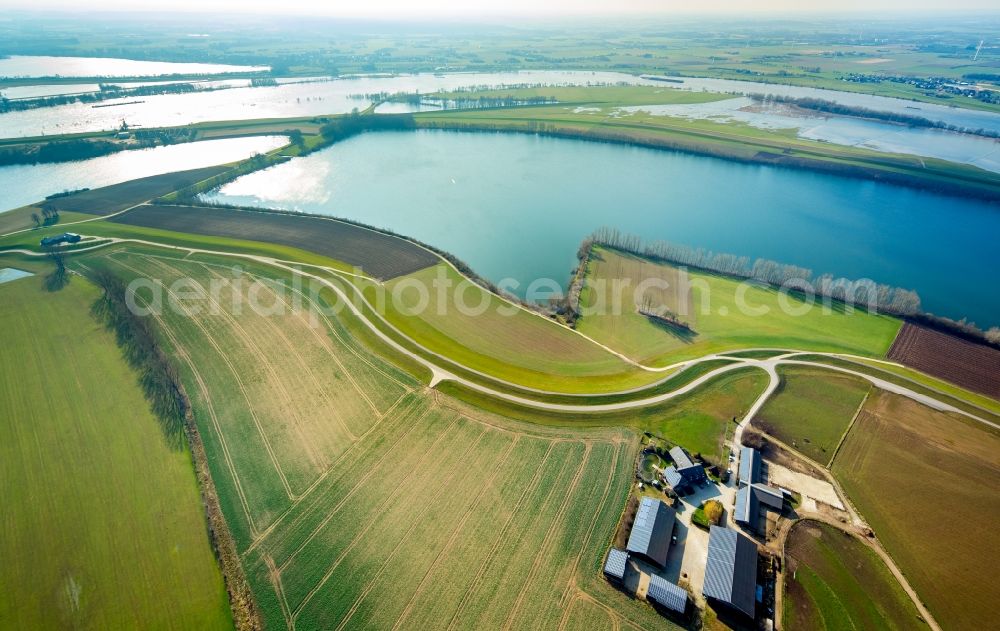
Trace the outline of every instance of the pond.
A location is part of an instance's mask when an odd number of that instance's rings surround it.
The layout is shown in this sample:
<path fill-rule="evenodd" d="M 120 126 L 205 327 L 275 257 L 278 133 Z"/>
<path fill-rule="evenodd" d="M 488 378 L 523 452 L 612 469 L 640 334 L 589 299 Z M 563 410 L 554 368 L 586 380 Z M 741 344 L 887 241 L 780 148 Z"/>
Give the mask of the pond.
<path fill-rule="evenodd" d="M 549 278 L 565 285 L 580 241 L 599 227 L 610 226 L 645 237 L 809 267 L 813 272 L 860 278 L 918 290 L 926 310 L 951 317 L 969 317 L 984 326 L 1000 324 L 1000 293 L 994 290 L 1000 260 L 995 241 L 1000 232 L 1000 209 L 994 204 L 850 178 L 625 146 L 526 135 L 420 131 L 367 133 L 308 156 L 240 178 L 207 197 L 222 202 L 301 210 L 349 218 L 409 235 L 453 253 L 490 280 L 514 279 L 521 294 L 534 279 Z"/>
<path fill-rule="evenodd" d="M 11 56 L 0 59 L 0 77 L 112 77 L 155 76 L 177 74 L 213 74 L 235 72 L 268 71 L 268 66 L 242 66 L 206 63 L 185 63 L 135 60 L 115 58 L 47 56 Z"/>
<path fill-rule="evenodd" d="M 83 188 L 95 188 L 153 175 L 226 163 L 246 158 L 256 153 L 264 153 L 288 143 L 284 136 L 261 136 L 255 137 L 200 141 L 196 142 L 123 152 L 86 160 L 49 164 L 3 166 L 0 170 L 0 212 L 39 201 L 51 194 Z"/>
<path fill-rule="evenodd" d="M 154 127 L 183 125 L 206 121 L 329 115 L 349 112 L 355 108 L 363 109 L 372 103 L 363 95 L 370 94 L 420 91 L 427 92 L 477 86 L 505 86 L 525 84 L 582 85 L 589 83 L 613 83 L 656 84 L 630 75 L 610 72 L 526 71 L 501 73 L 471 73 L 403 75 L 390 77 L 349 77 L 321 81 L 281 80 L 273 87 L 235 87 L 231 89 L 178 94 L 167 94 L 106 100 L 97 108 L 85 103 L 75 103 L 53 107 L 10 112 L 0 115 L 0 137 L 19 137 L 116 129 L 124 118 L 132 126 Z"/>

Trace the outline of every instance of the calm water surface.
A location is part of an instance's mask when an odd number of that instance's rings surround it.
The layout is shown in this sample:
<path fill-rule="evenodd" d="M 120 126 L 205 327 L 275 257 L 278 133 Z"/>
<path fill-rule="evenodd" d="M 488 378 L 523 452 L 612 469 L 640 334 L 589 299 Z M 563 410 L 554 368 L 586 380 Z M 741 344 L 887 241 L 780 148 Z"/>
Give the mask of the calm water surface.
<path fill-rule="evenodd" d="M 302 210 L 350 218 L 410 235 L 456 254 L 489 279 L 517 278 L 522 292 L 530 280 L 545 276 L 565 284 L 580 241 L 598 227 L 610 226 L 645 237 L 807 266 L 817 274 L 825 272 L 917 289 L 928 311 L 955 317 L 967 316 L 983 325 L 1000 324 L 1000 297 L 995 280 L 1000 264 L 996 241 L 1000 233 L 1000 209 L 997 205 L 846 178 L 624 146 L 521 135 L 421 131 L 365 134 L 314 154 L 236 180 L 208 198 L 226 202 Z"/>
<path fill-rule="evenodd" d="M 768 130 L 795 129 L 799 137 L 884 152 L 908 154 L 973 165 L 986 170 L 1000 173 L 1000 140 L 969 134 L 961 134 L 933 128 L 917 128 L 871 120 L 840 116 L 823 115 L 781 105 L 762 105 L 747 97 L 736 97 L 708 103 L 637 106 L 618 108 L 614 115 L 620 117 L 639 113 L 723 122 L 735 121 Z M 1000 129 L 1000 115 L 989 114 L 994 118 L 991 129 Z M 604 115 L 595 111 L 594 116 Z"/>
<path fill-rule="evenodd" d="M 213 74 L 231 72 L 265 71 L 270 68 L 266 66 L 244 66 L 204 63 L 184 63 L 134 60 L 114 58 L 39 56 L 12 56 L 0 59 L 0 77 L 100 77 L 153 76 L 175 74 Z"/>
<path fill-rule="evenodd" d="M 104 101 L 101 105 L 115 105 L 111 107 L 92 108 L 90 104 L 76 103 L 55 107 L 0 114 L 0 137 L 15 137 L 116 129 L 124 118 L 133 126 L 173 126 L 206 121 L 325 115 L 350 112 L 354 108 L 363 109 L 372 103 L 363 94 L 448 90 L 464 87 L 530 84 L 579 85 L 590 83 L 617 83 L 652 84 L 656 83 L 626 74 L 607 72 L 528 71 L 501 73 L 460 73 L 445 75 L 424 74 L 387 77 L 356 77 L 317 82 L 291 81 L 272 87 L 240 87 L 219 91 L 132 97 Z"/>
<path fill-rule="evenodd" d="M 963 127 L 996 129 L 1000 123 L 1000 113 L 909 100 L 861 93 L 827 89 L 711 78 L 675 78 L 680 84 L 666 84 L 676 88 L 698 91 L 744 94 L 768 94 L 796 98 L 811 98 L 835 102 L 840 104 L 927 118 L 933 121 L 941 121 Z"/>
<path fill-rule="evenodd" d="M 190 143 L 123 152 L 92 159 L 55 164 L 21 165 L 0 167 L 0 212 L 23 206 L 41 200 L 54 193 L 83 188 L 96 188 L 147 176 L 220 164 L 246 158 L 255 153 L 264 153 L 285 144 L 287 140 L 281 136 L 256 137 L 200 141 Z"/>

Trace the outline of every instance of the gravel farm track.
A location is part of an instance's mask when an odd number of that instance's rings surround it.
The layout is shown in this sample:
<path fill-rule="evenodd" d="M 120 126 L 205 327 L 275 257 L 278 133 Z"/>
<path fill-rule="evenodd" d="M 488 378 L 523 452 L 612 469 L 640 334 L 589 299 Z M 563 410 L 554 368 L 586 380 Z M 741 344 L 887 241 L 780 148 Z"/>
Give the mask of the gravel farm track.
<path fill-rule="evenodd" d="M 354 564 L 370 562 L 376 555 L 365 535 L 373 528 L 369 523 L 354 533 L 359 522 L 352 516 L 357 508 L 344 502 L 364 490 L 357 498 L 370 502 L 375 515 L 413 514 L 414 508 L 404 501 L 412 493 L 414 497 L 423 497 L 440 512 L 434 521 L 448 520 L 448 505 L 468 495 L 435 492 L 428 482 L 433 479 L 444 480 L 458 487 L 464 482 L 453 472 L 462 468 L 444 466 L 454 458 L 459 458 L 453 464 L 473 456 L 491 459 L 490 474 L 479 482 L 497 493 L 505 493 L 503 479 L 523 478 L 522 495 L 512 498 L 515 512 L 524 506 L 525 514 L 497 514 L 492 519 L 504 524 L 497 539 L 487 547 L 490 557 L 484 570 L 489 576 L 476 575 L 470 590 L 487 589 L 481 582 L 503 578 L 488 573 L 506 571 L 506 567 L 491 567 L 500 548 L 516 543 L 506 535 L 512 531 L 514 519 L 530 519 L 529 496 L 556 523 L 567 529 L 576 522 L 571 517 L 580 507 L 569 503 L 569 497 L 579 493 L 581 503 L 593 502 L 591 509 L 603 515 L 616 505 L 608 499 L 621 495 L 623 489 L 613 489 L 611 481 L 591 466 L 598 460 L 614 460 L 613 469 L 632 465 L 623 449 L 621 435 L 607 435 L 596 441 L 569 434 L 547 438 L 543 435 L 531 437 L 521 429 L 495 428 L 490 421 L 477 418 L 465 409 L 456 414 L 438 403 L 442 398 L 437 395 L 429 408 L 415 402 L 404 405 L 419 389 L 415 384 L 399 383 L 399 392 L 377 405 L 380 418 L 379 440 L 385 441 L 387 451 L 393 442 L 399 443 L 388 430 L 407 418 L 427 418 L 428 424 L 420 441 L 427 454 L 399 451 L 397 463 L 410 461 L 416 476 L 405 482 L 406 493 L 388 486 L 382 495 L 364 485 L 365 481 L 377 482 L 369 462 L 362 457 L 370 447 L 360 448 L 371 427 L 351 425 L 352 417 L 328 431 L 331 445 L 357 445 L 338 453 L 333 461 L 325 461 L 309 441 L 308 413 L 300 406 L 313 399 L 300 396 L 297 386 L 322 391 L 320 374 L 312 375 L 299 357 L 298 372 L 308 379 L 301 384 L 287 383 L 287 377 L 270 365 L 267 359 L 282 355 L 278 350 L 267 351 L 264 344 L 291 349 L 298 346 L 269 322 L 241 323 L 229 317 L 225 326 L 235 337 L 228 341 L 217 342 L 220 324 L 196 320 L 197 329 L 166 326 L 180 356 L 194 376 L 192 382 L 204 408 L 201 422 L 212 428 L 208 442 L 216 441 L 215 450 L 226 458 L 215 465 L 226 468 L 213 472 L 213 478 L 229 477 L 232 481 L 226 520 L 233 520 L 250 580 L 270 621 L 282 623 L 289 627 L 336 626 L 360 622 L 396 625 L 418 621 L 429 624 L 436 620 L 433 602 L 453 598 L 452 623 L 477 620 L 483 623 L 507 625 L 532 621 L 546 627 L 554 627 L 551 617 L 556 612 L 567 612 L 586 603 L 600 607 L 603 600 L 600 581 L 587 583 L 589 575 L 576 572 L 584 552 L 579 553 L 570 565 L 563 565 L 555 548 L 583 542 L 589 558 L 599 540 L 594 538 L 596 530 L 608 528 L 605 517 L 587 523 L 587 531 L 565 530 L 557 542 L 541 521 L 525 522 L 526 531 L 539 538 L 535 550 L 542 550 L 548 559 L 524 560 L 523 571 L 532 590 L 509 594 L 510 599 L 492 608 L 488 598 L 470 596 L 472 591 L 461 594 L 435 594 L 440 584 L 451 584 L 452 579 L 428 584 L 429 577 L 437 573 L 454 571 L 456 559 L 470 553 L 468 532 L 481 530 L 470 525 L 490 515 L 481 511 L 479 501 L 471 499 L 460 508 L 460 517 L 445 539 L 437 541 L 418 520 L 398 520 L 407 527 L 398 533 L 375 529 L 379 536 L 402 538 L 387 547 L 390 556 L 370 570 L 357 570 Z M 926 391 L 920 391 L 848 367 L 817 363 L 801 358 L 806 355 L 830 358 L 857 359 L 850 355 L 791 349 L 743 349 L 738 355 L 717 353 L 665 366 L 650 367 L 630 359 L 595 341 L 591 341 L 624 359 L 637 369 L 654 373 L 664 373 L 665 377 L 645 387 L 631 389 L 627 400 L 596 404 L 545 400 L 546 394 L 557 398 L 564 393 L 536 390 L 531 397 L 516 394 L 524 387 L 461 365 L 408 337 L 377 312 L 341 269 L 312 265 L 307 272 L 294 261 L 259 255 L 165 244 L 151 239 L 104 237 L 76 251 L 95 256 L 105 249 L 114 257 L 119 251 L 126 257 L 133 248 L 158 250 L 169 255 L 175 263 L 145 254 L 117 261 L 119 265 L 133 273 L 142 274 L 135 262 L 156 267 L 176 277 L 200 256 L 239 261 L 273 271 L 281 276 L 297 275 L 319 284 L 337 296 L 372 339 L 426 369 L 430 373 L 429 387 L 449 380 L 481 394 L 519 406 L 571 415 L 637 409 L 681 397 L 698 389 L 719 376 L 738 369 L 755 368 L 765 371 L 769 379 L 767 387 L 741 419 L 732 438 L 733 445 L 740 446 L 743 431 L 780 384 L 777 368 L 782 365 L 797 365 L 832 371 L 863 379 L 875 387 L 943 412 L 958 414 L 994 429 L 1000 428 L 986 411 L 981 416 L 968 409 L 960 409 Z M 320 253 L 362 268 L 377 281 L 408 273 L 439 262 L 440 256 L 407 240 L 342 222 L 317 218 L 307 231 L 317 235 L 306 250 L 322 249 Z M 119 212 L 117 222 L 132 223 L 129 219 L 134 212 L 138 225 L 182 232 L 206 232 L 211 236 L 247 238 L 262 234 L 272 235 L 278 244 L 300 246 L 301 226 L 286 233 L 281 232 L 278 222 L 313 221 L 306 217 L 296 217 L 275 213 L 237 211 L 226 209 L 196 209 L 204 217 L 193 217 L 193 209 L 139 204 L 135 209 Z M 214 393 L 228 391 L 212 389 L 203 373 L 205 363 L 196 360 L 196 355 L 205 351 L 218 356 L 225 364 L 224 370 L 235 380 L 228 392 L 242 393 L 247 410 L 263 409 L 267 407 L 250 403 L 254 396 L 253 379 L 262 379 L 271 384 L 289 409 L 298 410 L 296 423 L 302 431 L 297 435 L 277 436 L 267 420 L 254 417 L 247 427 L 256 427 L 263 449 L 238 446 L 239 436 L 227 447 L 236 430 L 224 427 L 226 417 L 215 410 L 232 403 L 215 397 Z M 380 586 L 388 587 L 390 560 L 414 553 L 402 542 L 425 536 L 440 552 L 433 558 L 413 562 L 426 573 L 412 577 L 417 589 L 391 608 L 380 611 L 373 603 Z M 729 361 L 672 390 L 656 389 L 682 369 L 706 362 L 717 362 L 721 359 Z M 244 376 L 229 357 L 230 349 L 244 346 L 249 352 L 239 363 L 255 364 L 265 371 L 256 377 Z M 341 532 L 344 548 L 339 556 L 327 559 L 331 564 L 314 565 L 313 559 L 328 557 L 329 550 L 318 546 L 334 532 Z M 567 485 L 565 498 L 561 502 L 536 483 L 541 477 L 556 479 Z M 915 342 L 906 342 L 923 334 L 904 329 L 893 348 L 898 354 L 914 353 Z M 344 610 L 334 610 L 334 592 L 349 584 L 358 590 Z M 243 231 L 226 223 L 233 212 L 246 212 L 241 220 L 261 223 Z M 615 627 L 642 627 L 642 618 L 619 617 L 609 610 Z M 344 507 L 345 514 L 334 519 L 328 502 L 319 500 L 328 495 L 342 495 L 337 511 Z M 554 460 L 554 445 L 575 445 L 582 451 L 575 456 L 561 452 L 559 460 Z M 557 468 L 545 475 L 517 464 L 520 458 L 521 463 L 534 462 L 540 467 L 551 465 Z M 558 574 L 558 583 L 538 582 L 542 566 Z M 395 257 L 377 257 L 377 250 L 390 241 L 393 250 L 401 253 Z M 357 571 L 369 571 L 367 579 L 353 584 L 347 576 Z M 908 594 L 913 592 L 900 571 L 885 557 Z M 40 252 L 24 249 L 9 249 L 7 253 L 34 256 L 46 256 Z M 370 405 L 363 400 L 371 391 L 357 387 L 358 406 Z M 939 627 L 920 602 L 916 602 L 933 629 Z M 563 596 L 553 602 L 545 596 L 552 588 Z M 332 417 L 337 417 L 338 403 L 326 401 Z M 348 355 L 331 347 L 323 352 L 333 353 L 347 361 Z M 349 489 L 338 481 L 359 478 Z M 198 272 L 218 274 L 202 263 Z M 604 451 L 600 459 L 593 458 L 595 448 Z M 352 380 L 351 370 L 342 370 L 345 379 Z M 299 331 L 302 340 L 316 334 Z M 560 473 L 571 461 L 579 465 Z M 360 476 L 350 473 L 355 467 L 362 467 Z M 454 440 L 445 437 L 458 428 Z M 297 563 L 305 564 L 293 572 L 289 570 Z M 271 471 L 262 479 L 256 472 Z M 653 390 L 646 397 L 641 393 L 648 388 Z M 586 496 L 592 491 L 599 491 L 597 496 Z M 952 373 L 942 375 L 956 381 Z M 564 617 L 559 624 L 564 625 L 570 618 Z M 420 424 L 409 424 L 410 431 Z M 199 224 L 197 228 L 189 225 L 192 221 Z M 931 373 L 931 368 L 916 366 Z M 262 585 L 269 590 L 263 596 Z M 193 336 L 186 340 L 181 335 Z"/>

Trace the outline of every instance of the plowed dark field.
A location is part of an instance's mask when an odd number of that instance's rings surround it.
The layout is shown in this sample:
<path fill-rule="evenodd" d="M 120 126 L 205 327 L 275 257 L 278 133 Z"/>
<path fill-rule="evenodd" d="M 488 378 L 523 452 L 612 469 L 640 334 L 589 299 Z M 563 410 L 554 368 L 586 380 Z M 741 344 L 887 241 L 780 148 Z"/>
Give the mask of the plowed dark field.
<path fill-rule="evenodd" d="M 146 177 L 96 189 L 84 191 L 64 197 L 47 200 L 44 204 L 57 210 L 102 215 L 111 214 L 197 183 L 228 170 L 229 166 L 219 165 Z"/>
<path fill-rule="evenodd" d="M 245 211 L 221 208 L 152 205 L 140 207 L 114 218 L 113 222 L 180 232 L 264 242 L 298 248 L 335 259 L 361 268 L 365 273 L 384 280 L 411 273 L 437 263 L 439 259 L 435 254 L 403 239 L 340 221 L 320 217 L 258 211 Z"/>
<path fill-rule="evenodd" d="M 890 359 L 963 387 L 1000 399 L 1000 350 L 907 322 L 900 331 L 888 353 Z"/>

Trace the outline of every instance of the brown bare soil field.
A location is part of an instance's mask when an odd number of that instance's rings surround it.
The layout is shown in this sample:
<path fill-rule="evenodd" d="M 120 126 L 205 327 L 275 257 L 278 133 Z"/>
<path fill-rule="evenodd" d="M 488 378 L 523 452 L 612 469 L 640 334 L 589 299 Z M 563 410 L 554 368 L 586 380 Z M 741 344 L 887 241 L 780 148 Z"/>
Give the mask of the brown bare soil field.
<path fill-rule="evenodd" d="M 440 260 L 435 254 L 403 239 L 340 221 L 313 216 L 271 212 L 218 208 L 156 205 L 139 207 L 112 220 L 117 223 L 212 236 L 258 241 L 298 248 L 359 267 L 366 273 L 380 279 L 389 279 L 408 274 L 433 265 Z"/>
<path fill-rule="evenodd" d="M 957 385 L 1000 399 L 1000 350 L 918 325 L 906 323 L 900 331 L 888 353 L 889 358 L 926 373 L 949 381 Z"/>
<path fill-rule="evenodd" d="M 221 165 L 157 175 L 128 181 L 63 197 L 45 201 L 44 205 L 62 211 L 68 211 L 99 215 L 111 214 L 186 187 L 229 170 L 229 166 Z"/>
<path fill-rule="evenodd" d="M 870 396 L 833 463 L 833 473 L 943 629 L 985 628 L 994 615 L 991 604 L 1000 601 L 1000 590 L 994 578 L 1000 560 L 1000 549 L 995 544 L 995 525 L 1000 517 L 1000 431 L 957 415 L 939 412 L 901 396 L 877 391 Z"/>

